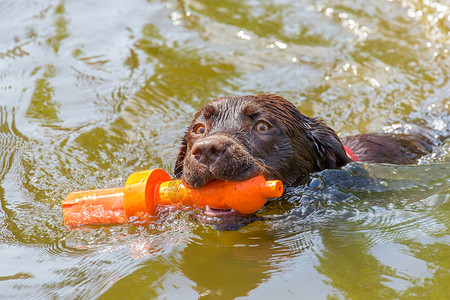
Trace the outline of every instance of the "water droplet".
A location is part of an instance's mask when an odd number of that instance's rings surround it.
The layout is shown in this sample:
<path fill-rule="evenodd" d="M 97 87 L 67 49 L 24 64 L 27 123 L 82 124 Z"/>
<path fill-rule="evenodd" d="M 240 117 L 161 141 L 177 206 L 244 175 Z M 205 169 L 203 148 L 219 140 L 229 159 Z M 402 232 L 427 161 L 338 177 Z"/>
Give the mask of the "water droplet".
<path fill-rule="evenodd" d="M 313 178 L 309 184 L 309 187 L 312 189 L 316 190 L 320 189 L 324 187 L 324 183 L 321 179 L 317 178 Z"/>

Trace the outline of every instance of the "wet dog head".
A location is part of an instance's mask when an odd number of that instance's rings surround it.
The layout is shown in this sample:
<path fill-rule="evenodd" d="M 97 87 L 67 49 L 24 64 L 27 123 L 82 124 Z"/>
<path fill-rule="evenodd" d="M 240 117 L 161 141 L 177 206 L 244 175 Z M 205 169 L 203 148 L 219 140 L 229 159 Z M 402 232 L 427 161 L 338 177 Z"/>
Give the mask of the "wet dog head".
<path fill-rule="evenodd" d="M 266 179 L 281 179 L 286 186 L 301 181 L 310 173 L 324 169 L 340 167 L 350 161 L 347 157 L 339 139 L 332 130 L 317 119 L 309 118 L 300 113 L 290 102 L 283 98 L 275 95 L 259 95 L 257 96 L 229 97 L 218 98 L 203 106 L 196 114 L 183 139 L 175 167 L 175 176 L 182 178 L 187 185 L 194 187 L 200 187 L 212 180 L 242 181 L 263 173 Z"/>
<path fill-rule="evenodd" d="M 268 180 L 279 179 L 286 185 L 302 183 L 310 172 L 339 167 L 349 162 L 339 138 L 335 135 L 334 131 L 318 120 L 303 116 L 287 99 L 274 95 L 259 95 L 257 96 L 229 97 L 218 98 L 203 106 L 196 114 L 183 139 L 175 167 L 175 176 L 181 177 L 187 185 L 198 188 L 213 180 L 242 181 L 261 174 Z M 242 216 L 231 210 L 226 211 L 207 207 L 203 213 L 194 217 L 204 224 L 209 224 L 218 229 L 236 229 L 252 221 L 254 216 Z"/>

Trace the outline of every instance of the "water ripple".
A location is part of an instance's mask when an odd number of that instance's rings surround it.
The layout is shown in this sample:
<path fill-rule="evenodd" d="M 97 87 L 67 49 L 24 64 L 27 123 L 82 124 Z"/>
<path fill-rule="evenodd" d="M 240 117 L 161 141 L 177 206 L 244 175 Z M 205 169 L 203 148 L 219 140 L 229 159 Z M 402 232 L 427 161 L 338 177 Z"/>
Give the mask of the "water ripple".
<path fill-rule="evenodd" d="M 3 106 L 0 106 L 0 181 L 10 169 L 12 165 L 14 158 L 15 153 L 21 149 L 26 139 L 20 134 L 16 128 L 15 123 L 15 108 L 9 109 Z"/>

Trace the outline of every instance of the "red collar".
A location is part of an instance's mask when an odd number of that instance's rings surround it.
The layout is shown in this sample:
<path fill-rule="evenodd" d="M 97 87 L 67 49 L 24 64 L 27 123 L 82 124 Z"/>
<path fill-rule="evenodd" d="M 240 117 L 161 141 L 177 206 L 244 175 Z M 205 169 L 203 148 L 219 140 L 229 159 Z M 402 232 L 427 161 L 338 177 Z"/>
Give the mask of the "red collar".
<path fill-rule="evenodd" d="M 344 145 L 344 149 L 348 157 L 354 161 L 358 161 L 358 159 L 354 153 L 348 148 L 345 146 Z"/>

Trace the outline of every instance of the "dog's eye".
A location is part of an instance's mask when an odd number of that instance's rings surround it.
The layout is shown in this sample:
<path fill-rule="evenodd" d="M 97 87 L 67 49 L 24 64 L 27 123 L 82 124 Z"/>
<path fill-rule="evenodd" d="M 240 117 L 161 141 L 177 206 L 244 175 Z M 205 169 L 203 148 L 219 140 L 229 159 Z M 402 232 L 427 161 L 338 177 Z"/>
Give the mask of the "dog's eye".
<path fill-rule="evenodd" d="M 256 125 L 255 124 L 255 129 L 258 131 L 262 132 L 263 131 L 267 131 L 270 127 L 270 126 L 267 122 L 263 121 L 258 121 Z"/>
<path fill-rule="evenodd" d="M 198 125 L 194 126 L 193 131 L 195 134 L 204 134 L 205 132 L 205 126 L 202 124 L 196 124 Z"/>

